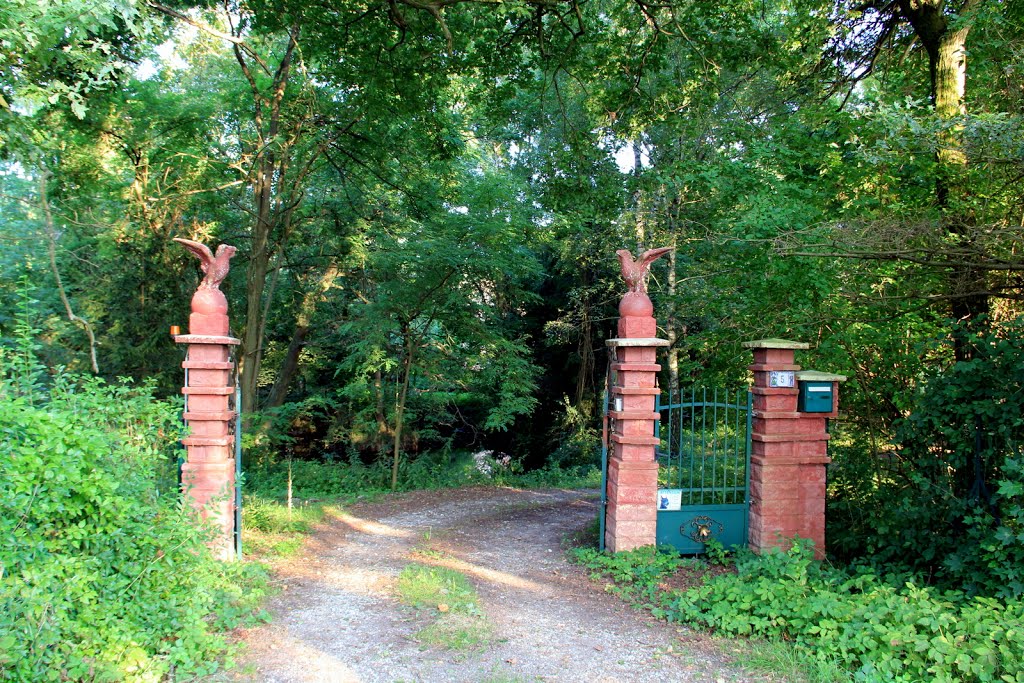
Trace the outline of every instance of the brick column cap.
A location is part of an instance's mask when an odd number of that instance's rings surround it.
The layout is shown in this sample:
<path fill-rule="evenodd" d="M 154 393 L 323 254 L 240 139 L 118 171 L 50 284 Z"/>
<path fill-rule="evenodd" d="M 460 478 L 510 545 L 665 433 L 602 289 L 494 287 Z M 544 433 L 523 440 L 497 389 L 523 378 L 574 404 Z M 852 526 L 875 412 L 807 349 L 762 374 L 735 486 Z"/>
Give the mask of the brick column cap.
<path fill-rule="evenodd" d="M 771 443 L 806 442 L 829 441 L 832 436 L 826 432 L 807 434 L 796 433 L 764 434 L 755 431 L 751 435 L 751 440 L 756 442 Z M 810 415 L 819 415 L 823 418 L 829 415 L 822 413 Z"/>
<path fill-rule="evenodd" d="M 626 362 L 613 362 L 610 367 L 616 371 L 643 372 L 659 372 L 661 368 L 660 364 L 648 363 Z"/>
<path fill-rule="evenodd" d="M 620 411 L 610 410 L 607 417 L 618 420 L 650 420 L 659 421 L 661 416 L 659 412 L 633 411 Z M 803 416 L 802 412 L 800 415 Z"/>
<path fill-rule="evenodd" d="M 211 344 L 234 345 L 240 344 L 240 340 L 234 337 L 213 335 L 198 335 L 189 334 L 185 335 L 177 335 L 173 336 L 174 342 L 180 344 Z"/>
<path fill-rule="evenodd" d="M 607 339 L 605 343 L 609 347 L 666 347 L 670 345 L 669 339 L 651 338 L 617 338 Z"/>
<path fill-rule="evenodd" d="M 843 375 L 829 373 L 810 370 L 796 372 L 796 379 L 802 381 L 838 382 L 843 382 L 847 381 L 847 376 Z"/>
<path fill-rule="evenodd" d="M 780 349 L 807 350 L 811 346 L 807 343 L 799 342 L 775 338 L 767 338 L 769 339 L 754 340 L 741 343 L 744 348 L 755 349 Z"/>
<path fill-rule="evenodd" d="M 610 389 L 612 395 L 645 395 L 656 396 L 662 393 L 661 389 L 658 387 L 627 387 L 615 386 L 613 385 Z"/>
<path fill-rule="evenodd" d="M 218 411 L 214 412 L 208 411 L 187 411 L 183 413 L 183 419 L 187 421 L 214 421 L 225 422 L 233 420 L 238 414 L 234 411 Z"/>
<path fill-rule="evenodd" d="M 807 465 L 828 465 L 833 461 L 829 456 L 781 455 L 768 456 L 756 454 L 752 454 L 751 459 L 752 463 L 758 464 L 762 466 L 772 466 L 789 467 Z"/>

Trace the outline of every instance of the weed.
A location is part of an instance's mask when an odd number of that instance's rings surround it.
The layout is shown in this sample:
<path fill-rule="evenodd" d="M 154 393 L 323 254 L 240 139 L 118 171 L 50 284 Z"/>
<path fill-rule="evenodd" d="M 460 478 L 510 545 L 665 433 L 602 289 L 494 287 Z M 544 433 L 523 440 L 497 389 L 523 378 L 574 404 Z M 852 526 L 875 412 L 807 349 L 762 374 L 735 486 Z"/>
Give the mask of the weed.
<path fill-rule="evenodd" d="M 839 680 L 885 681 L 1024 681 L 1024 603 L 1014 599 L 998 600 L 918 587 L 913 581 L 892 582 L 867 572 L 845 572 L 817 564 L 808 544 L 796 541 L 788 551 L 762 554 L 736 553 L 737 573 L 722 573 L 686 590 L 667 590 L 663 587 L 673 572 L 684 566 L 681 561 L 647 547 L 613 556 L 582 548 L 569 554 L 594 572 L 593 576 L 611 581 L 609 589 L 660 618 L 714 628 L 721 633 L 770 639 L 771 643 L 755 653 L 753 658 L 779 670 L 797 670 L 811 683 Z"/>
<path fill-rule="evenodd" d="M 761 671 L 769 671 L 780 674 L 787 680 L 797 683 L 842 683 L 849 680 L 850 674 L 835 657 L 827 656 L 820 658 L 813 658 L 794 648 L 787 642 L 776 640 L 752 640 L 747 648 L 735 653 L 738 664 L 743 667 Z"/>
<path fill-rule="evenodd" d="M 452 650 L 479 650 L 485 648 L 493 639 L 493 627 L 484 620 L 477 616 L 449 613 L 442 616 L 416 633 L 417 640 L 426 645 Z"/>
<path fill-rule="evenodd" d="M 474 485 L 492 485 L 522 488 L 597 488 L 600 484 L 600 471 L 592 467 L 577 467 L 565 469 L 553 466 L 524 473 L 504 469 L 486 477 L 473 467 L 471 458 L 451 458 L 446 453 L 423 454 L 417 459 L 402 463 L 399 474 L 399 490 L 456 488 Z M 295 460 L 290 464 L 291 488 L 296 499 L 347 501 L 380 495 L 390 490 L 390 469 L 383 463 L 366 465 L 355 459 L 348 461 L 319 462 Z M 289 462 L 284 462 L 247 468 L 245 487 L 247 494 L 270 500 L 285 500 L 289 490 Z"/>
<path fill-rule="evenodd" d="M 336 507 L 323 504 L 304 503 L 290 509 L 284 504 L 255 495 L 248 495 L 243 498 L 242 516 L 243 520 L 243 549 L 246 554 L 263 558 L 292 556 L 300 551 L 304 539 L 323 518 L 327 514 L 336 511 Z"/>
<path fill-rule="evenodd" d="M 566 535 L 563 542 L 563 546 L 569 548 L 580 548 L 587 547 L 592 548 L 597 546 L 599 542 L 600 526 L 600 518 L 599 515 L 584 527 Z"/>
<path fill-rule="evenodd" d="M 400 598 L 403 603 L 421 609 L 427 608 L 445 612 L 472 614 L 478 613 L 477 596 L 474 588 L 465 575 L 454 570 L 442 567 L 432 567 L 419 564 L 410 564 L 403 569 L 399 576 L 397 586 Z"/>
<path fill-rule="evenodd" d="M 442 567 L 433 567 L 414 563 L 405 567 L 398 577 L 397 588 L 399 597 L 402 602 L 429 614 L 433 621 L 416 633 L 416 637 L 422 644 L 452 650 L 471 650 L 484 648 L 494 639 L 493 629 L 480 610 L 476 591 L 466 576 L 454 570 Z"/>
<path fill-rule="evenodd" d="M 708 559 L 712 564 L 719 566 L 727 566 L 729 563 L 729 553 L 721 542 L 714 538 L 710 538 L 705 541 L 705 552 Z"/>

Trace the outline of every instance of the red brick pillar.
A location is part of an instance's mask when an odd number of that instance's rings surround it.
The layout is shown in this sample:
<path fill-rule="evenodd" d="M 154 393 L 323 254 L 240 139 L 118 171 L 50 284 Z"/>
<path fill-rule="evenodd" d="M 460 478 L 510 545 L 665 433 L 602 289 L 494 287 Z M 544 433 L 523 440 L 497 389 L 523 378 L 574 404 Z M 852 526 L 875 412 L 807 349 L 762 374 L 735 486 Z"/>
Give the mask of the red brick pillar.
<path fill-rule="evenodd" d="M 218 289 L 200 288 L 193 297 L 188 334 L 174 336 L 176 343 L 188 345 L 186 359 L 182 365 L 185 370 L 186 384 L 182 390 L 185 397 L 185 419 L 191 433 L 182 440 L 187 450 L 187 460 L 182 469 L 182 487 L 195 509 L 218 530 L 210 545 L 216 555 L 224 560 L 234 558 L 234 494 L 235 476 L 234 439 L 230 426 L 236 414 L 230 408 L 229 400 L 235 391 L 231 381 L 234 364 L 231 359 L 230 348 L 239 343 L 238 339 L 228 336 L 227 301 Z"/>
<path fill-rule="evenodd" d="M 656 379 L 660 367 L 656 362 L 657 348 L 669 345 L 667 340 L 655 338 L 657 325 L 651 310 L 645 315 L 623 315 L 618 322 L 619 338 L 607 340 L 607 345 L 614 350 L 611 391 L 613 409 L 609 411 L 610 425 L 610 449 L 608 465 L 605 546 L 611 553 L 656 544 L 656 510 L 658 467 L 654 454 L 658 441 L 655 428 L 659 415 L 655 410 L 655 398 L 660 392 Z"/>
<path fill-rule="evenodd" d="M 837 416 L 838 400 L 838 385 L 845 377 L 820 373 L 799 373 L 800 367 L 794 363 L 794 350 L 810 348 L 807 344 L 777 339 L 768 339 L 743 343 L 753 351 L 754 363 L 749 366 L 754 374 L 749 527 L 749 547 L 756 552 L 785 545 L 794 535 L 813 541 L 818 559 L 825 555 L 825 513 L 827 445 L 826 419 Z M 801 380 L 812 374 L 817 381 L 831 383 L 832 399 L 830 412 L 806 412 L 797 409 Z"/>

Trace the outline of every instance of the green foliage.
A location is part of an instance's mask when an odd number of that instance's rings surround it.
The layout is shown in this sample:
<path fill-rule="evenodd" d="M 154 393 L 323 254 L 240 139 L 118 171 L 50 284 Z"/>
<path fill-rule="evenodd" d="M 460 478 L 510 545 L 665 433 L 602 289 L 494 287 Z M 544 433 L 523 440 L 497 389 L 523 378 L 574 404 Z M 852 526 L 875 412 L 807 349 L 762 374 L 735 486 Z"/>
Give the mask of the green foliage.
<path fill-rule="evenodd" d="M 720 566 L 727 566 L 729 559 L 729 554 L 722 543 L 718 539 L 712 538 L 708 538 L 704 545 L 706 554 L 709 561 L 713 564 Z"/>
<path fill-rule="evenodd" d="M 49 3 L 5 2 L 0 7 L 0 120 L 5 129 L 0 135 L 0 151 L 5 147 L 12 127 L 16 128 L 19 118 L 60 102 L 68 106 L 79 119 L 85 116 L 89 94 L 112 85 L 129 67 L 135 52 L 135 43 L 153 29 L 152 23 L 142 14 L 134 0 L 100 3 L 83 0 L 63 0 Z"/>
<path fill-rule="evenodd" d="M 656 610 L 660 595 L 659 582 L 669 576 L 686 563 L 672 548 L 646 546 L 631 551 L 615 553 L 601 552 L 591 547 L 569 549 L 569 556 L 574 561 L 591 570 L 591 577 L 595 579 L 606 577 L 613 582 L 607 587 L 610 591 L 620 595 L 637 604 Z"/>
<path fill-rule="evenodd" d="M 246 557 L 286 557 L 296 554 L 301 549 L 305 537 L 313 531 L 315 525 L 335 510 L 331 506 L 303 501 L 289 508 L 284 504 L 256 495 L 244 495 L 242 508 L 243 544 L 243 552 Z"/>
<path fill-rule="evenodd" d="M 560 407 L 561 416 L 556 430 L 560 436 L 558 445 L 548 457 L 548 462 L 558 466 L 576 466 L 592 464 L 597 460 L 601 452 L 600 415 L 595 415 L 592 401 L 573 405 L 567 396 L 563 396 Z"/>
<path fill-rule="evenodd" d="M 553 466 L 521 473 L 514 465 L 506 469 L 496 469 L 489 475 L 481 472 L 467 452 L 451 452 L 437 451 L 401 463 L 398 489 L 402 491 L 460 487 L 476 485 L 495 485 L 528 488 L 592 488 L 600 486 L 600 471 L 592 467 L 564 468 Z M 302 500 L 350 500 L 361 499 L 390 490 L 390 464 L 380 461 L 365 466 L 358 458 L 326 462 L 295 460 L 291 463 L 293 497 Z M 253 495 L 257 509 L 269 500 L 282 501 L 287 494 L 288 462 L 247 468 L 245 489 Z"/>
<path fill-rule="evenodd" d="M 465 575 L 452 569 L 414 564 L 410 564 L 403 569 L 398 578 L 397 589 L 402 602 L 411 606 L 422 609 L 437 609 L 440 604 L 445 606 L 444 612 L 452 611 L 468 614 L 475 614 L 479 612 L 478 598 L 475 589 Z"/>
<path fill-rule="evenodd" d="M 839 503 L 830 509 L 830 525 L 847 556 L 860 556 L 876 566 L 901 566 L 946 586 L 980 594 L 1007 597 L 1024 595 L 1024 577 L 1020 569 L 1024 554 L 1021 454 L 1024 443 L 1024 329 L 1024 320 L 1017 318 L 994 332 L 964 335 L 961 342 L 973 348 L 972 357 L 933 371 L 918 381 L 915 394 L 905 395 L 907 414 L 894 423 L 896 448 L 884 457 L 868 452 L 856 452 L 854 444 L 843 445 L 837 453 L 840 469 L 831 487 Z"/>
<path fill-rule="evenodd" d="M 684 590 L 668 590 L 659 586 L 688 562 L 649 547 L 609 556 L 587 548 L 570 551 L 576 560 L 593 571 L 593 577 L 613 581 L 610 590 L 666 619 L 709 627 L 723 633 L 790 643 L 799 669 L 809 669 L 823 680 L 898 681 L 1024 681 L 1024 603 L 1016 599 L 971 598 L 960 592 L 940 592 L 899 576 L 883 577 L 869 571 L 850 572 L 828 567 L 814 560 L 810 544 L 798 541 L 786 550 L 754 555 L 748 552 L 737 554 L 736 572 L 706 576 L 703 584 Z M 837 667 L 849 672 L 838 676 Z M 776 652 L 769 659 L 782 657 Z"/>
<path fill-rule="evenodd" d="M 118 680 L 149 681 L 171 674 L 186 677 L 215 671 L 227 646 L 221 632 L 247 620 L 265 592 L 266 578 L 257 566 L 223 564 L 212 559 L 204 543 L 207 535 L 196 523 L 192 510 L 180 502 L 174 470 L 180 404 L 153 400 L 149 386 L 108 385 L 97 379 L 58 374 L 48 381 L 37 366 L 25 361 L 14 363 L 7 352 L 0 361 L 0 538 L 0 681 Z"/>
<path fill-rule="evenodd" d="M 323 518 L 325 511 L 322 507 L 311 507 L 306 504 L 289 509 L 274 501 L 253 495 L 243 497 L 243 526 L 246 531 L 252 530 L 270 533 L 285 533 L 306 534 L 310 532 L 315 524 Z"/>
<path fill-rule="evenodd" d="M 710 626 L 725 633 L 787 639 L 813 659 L 837 660 L 854 672 L 854 680 L 933 681 L 1024 681 L 1024 604 L 1014 598 L 1003 602 L 990 598 L 968 598 L 957 592 L 941 593 L 910 581 L 886 580 L 872 573 L 847 573 L 825 567 L 814 561 L 808 544 L 795 543 L 788 551 L 738 557 L 736 575 L 721 575 L 706 584 L 672 596 L 663 603 L 671 619 Z"/>

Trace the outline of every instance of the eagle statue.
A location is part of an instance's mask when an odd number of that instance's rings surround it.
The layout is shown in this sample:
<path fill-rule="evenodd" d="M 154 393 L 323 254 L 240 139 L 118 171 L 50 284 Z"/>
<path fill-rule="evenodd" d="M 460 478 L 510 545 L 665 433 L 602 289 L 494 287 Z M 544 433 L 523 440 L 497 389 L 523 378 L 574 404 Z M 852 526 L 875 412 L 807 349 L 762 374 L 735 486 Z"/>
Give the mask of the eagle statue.
<path fill-rule="evenodd" d="M 200 284 L 198 289 L 206 289 L 219 290 L 220 283 L 227 277 L 230 268 L 229 261 L 237 251 L 234 246 L 222 244 L 218 246 L 215 256 L 207 246 L 199 242 L 182 238 L 173 238 L 173 240 L 181 244 L 200 259 L 201 267 L 204 277 Z"/>
<path fill-rule="evenodd" d="M 622 276 L 628 287 L 630 293 L 639 293 L 646 294 L 646 279 L 653 261 L 672 250 L 671 246 L 662 248 L 650 249 L 642 253 L 635 261 L 630 250 L 622 249 L 615 251 L 620 263 Z"/>

